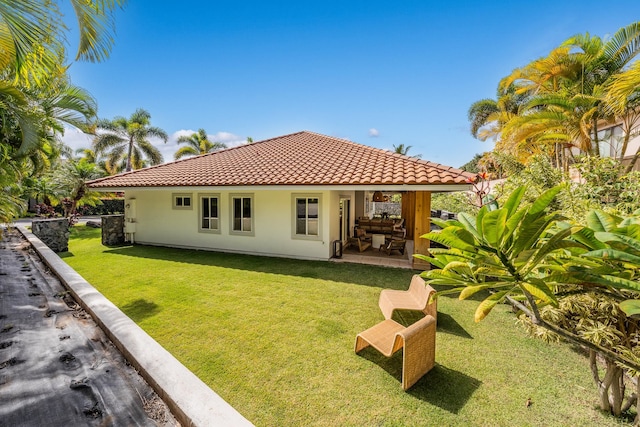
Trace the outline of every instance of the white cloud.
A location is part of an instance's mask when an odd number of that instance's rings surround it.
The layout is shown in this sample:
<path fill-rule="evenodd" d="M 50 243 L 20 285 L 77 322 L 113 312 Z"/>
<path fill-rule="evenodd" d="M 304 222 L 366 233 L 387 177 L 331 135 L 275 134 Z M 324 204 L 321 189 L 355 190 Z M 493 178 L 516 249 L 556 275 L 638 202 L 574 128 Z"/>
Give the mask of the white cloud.
<path fill-rule="evenodd" d="M 379 136 L 379 132 L 378 129 L 374 128 L 369 129 L 369 133 L 368 131 L 370 137 L 377 137 Z"/>
<path fill-rule="evenodd" d="M 66 128 L 63 136 L 62 141 L 74 151 L 81 148 L 91 148 L 92 142 L 92 136 L 85 134 L 77 128 Z"/>

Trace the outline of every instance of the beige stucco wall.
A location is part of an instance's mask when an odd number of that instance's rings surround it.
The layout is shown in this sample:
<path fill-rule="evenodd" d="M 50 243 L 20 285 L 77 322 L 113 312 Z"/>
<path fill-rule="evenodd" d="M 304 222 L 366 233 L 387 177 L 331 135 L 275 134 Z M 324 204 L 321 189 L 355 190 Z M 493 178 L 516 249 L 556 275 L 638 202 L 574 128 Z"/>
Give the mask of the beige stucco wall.
<path fill-rule="evenodd" d="M 640 136 L 636 136 L 629 141 L 629 144 L 626 151 L 625 156 L 633 156 L 637 152 L 640 147 Z"/>
<path fill-rule="evenodd" d="M 354 192 L 320 191 L 285 191 L 267 190 L 245 191 L 231 191 L 161 190 L 134 190 L 125 191 L 125 200 L 136 199 L 136 231 L 134 237 L 136 243 L 223 251 L 262 255 L 308 259 L 327 260 L 332 256 L 332 241 L 339 238 L 339 201 L 341 196 L 349 195 L 352 199 L 350 216 L 354 219 Z M 293 238 L 294 217 L 293 204 L 294 194 L 320 198 L 320 228 L 318 241 Z M 254 225 L 252 235 L 235 235 L 230 232 L 231 204 L 230 194 L 253 195 L 253 207 Z M 199 220 L 199 194 L 213 194 L 220 194 L 220 234 L 200 232 L 198 228 Z M 172 209 L 173 193 L 191 194 L 193 202 L 192 209 L 184 210 Z"/>

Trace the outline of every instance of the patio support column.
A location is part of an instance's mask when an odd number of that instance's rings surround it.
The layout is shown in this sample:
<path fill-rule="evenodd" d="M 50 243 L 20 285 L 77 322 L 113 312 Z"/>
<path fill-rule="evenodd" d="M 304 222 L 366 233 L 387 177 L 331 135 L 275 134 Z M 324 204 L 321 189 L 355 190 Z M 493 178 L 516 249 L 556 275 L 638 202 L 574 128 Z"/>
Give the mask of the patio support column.
<path fill-rule="evenodd" d="M 406 238 L 409 240 L 414 240 L 415 216 L 415 194 L 414 190 L 409 192 L 402 192 L 401 208 L 402 212 L 401 217 L 405 219 Z"/>
<path fill-rule="evenodd" d="M 415 209 L 413 234 L 414 236 L 414 253 L 428 255 L 429 253 L 430 241 L 419 237 L 430 231 L 431 201 L 431 192 L 423 191 L 415 191 Z M 414 258 L 412 261 L 414 269 L 422 270 L 426 270 L 430 268 L 430 264 L 424 261 Z"/>

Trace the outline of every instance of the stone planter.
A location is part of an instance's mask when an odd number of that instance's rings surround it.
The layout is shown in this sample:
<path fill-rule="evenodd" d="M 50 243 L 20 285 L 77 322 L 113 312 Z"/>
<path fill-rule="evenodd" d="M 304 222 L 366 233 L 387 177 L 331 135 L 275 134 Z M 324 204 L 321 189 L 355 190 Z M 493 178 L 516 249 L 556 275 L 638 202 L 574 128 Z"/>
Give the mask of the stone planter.
<path fill-rule="evenodd" d="M 102 244 L 106 246 L 116 246 L 125 244 L 124 225 L 124 215 L 107 215 L 101 216 L 102 226 Z"/>
<path fill-rule="evenodd" d="M 69 222 L 67 218 L 61 218 L 59 219 L 40 219 L 32 221 L 32 233 L 36 236 L 53 251 L 57 253 L 68 251 L 69 231 Z"/>

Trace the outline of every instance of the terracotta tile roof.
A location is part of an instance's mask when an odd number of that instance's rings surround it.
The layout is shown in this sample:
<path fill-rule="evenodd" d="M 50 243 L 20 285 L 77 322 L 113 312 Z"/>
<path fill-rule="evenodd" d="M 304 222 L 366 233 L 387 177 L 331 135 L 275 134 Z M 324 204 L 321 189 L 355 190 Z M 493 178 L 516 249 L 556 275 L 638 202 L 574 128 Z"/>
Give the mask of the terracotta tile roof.
<path fill-rule="evenodd" d="M 355 143 L 350 141 L 306 131 L 295 133 L 228 149 L 92 181 L 90 187 L 97 188 L 192 186 L 292 185 L 413 185 L 466 184 L 465 180 L 473 175 L 454 168 Z"/>

